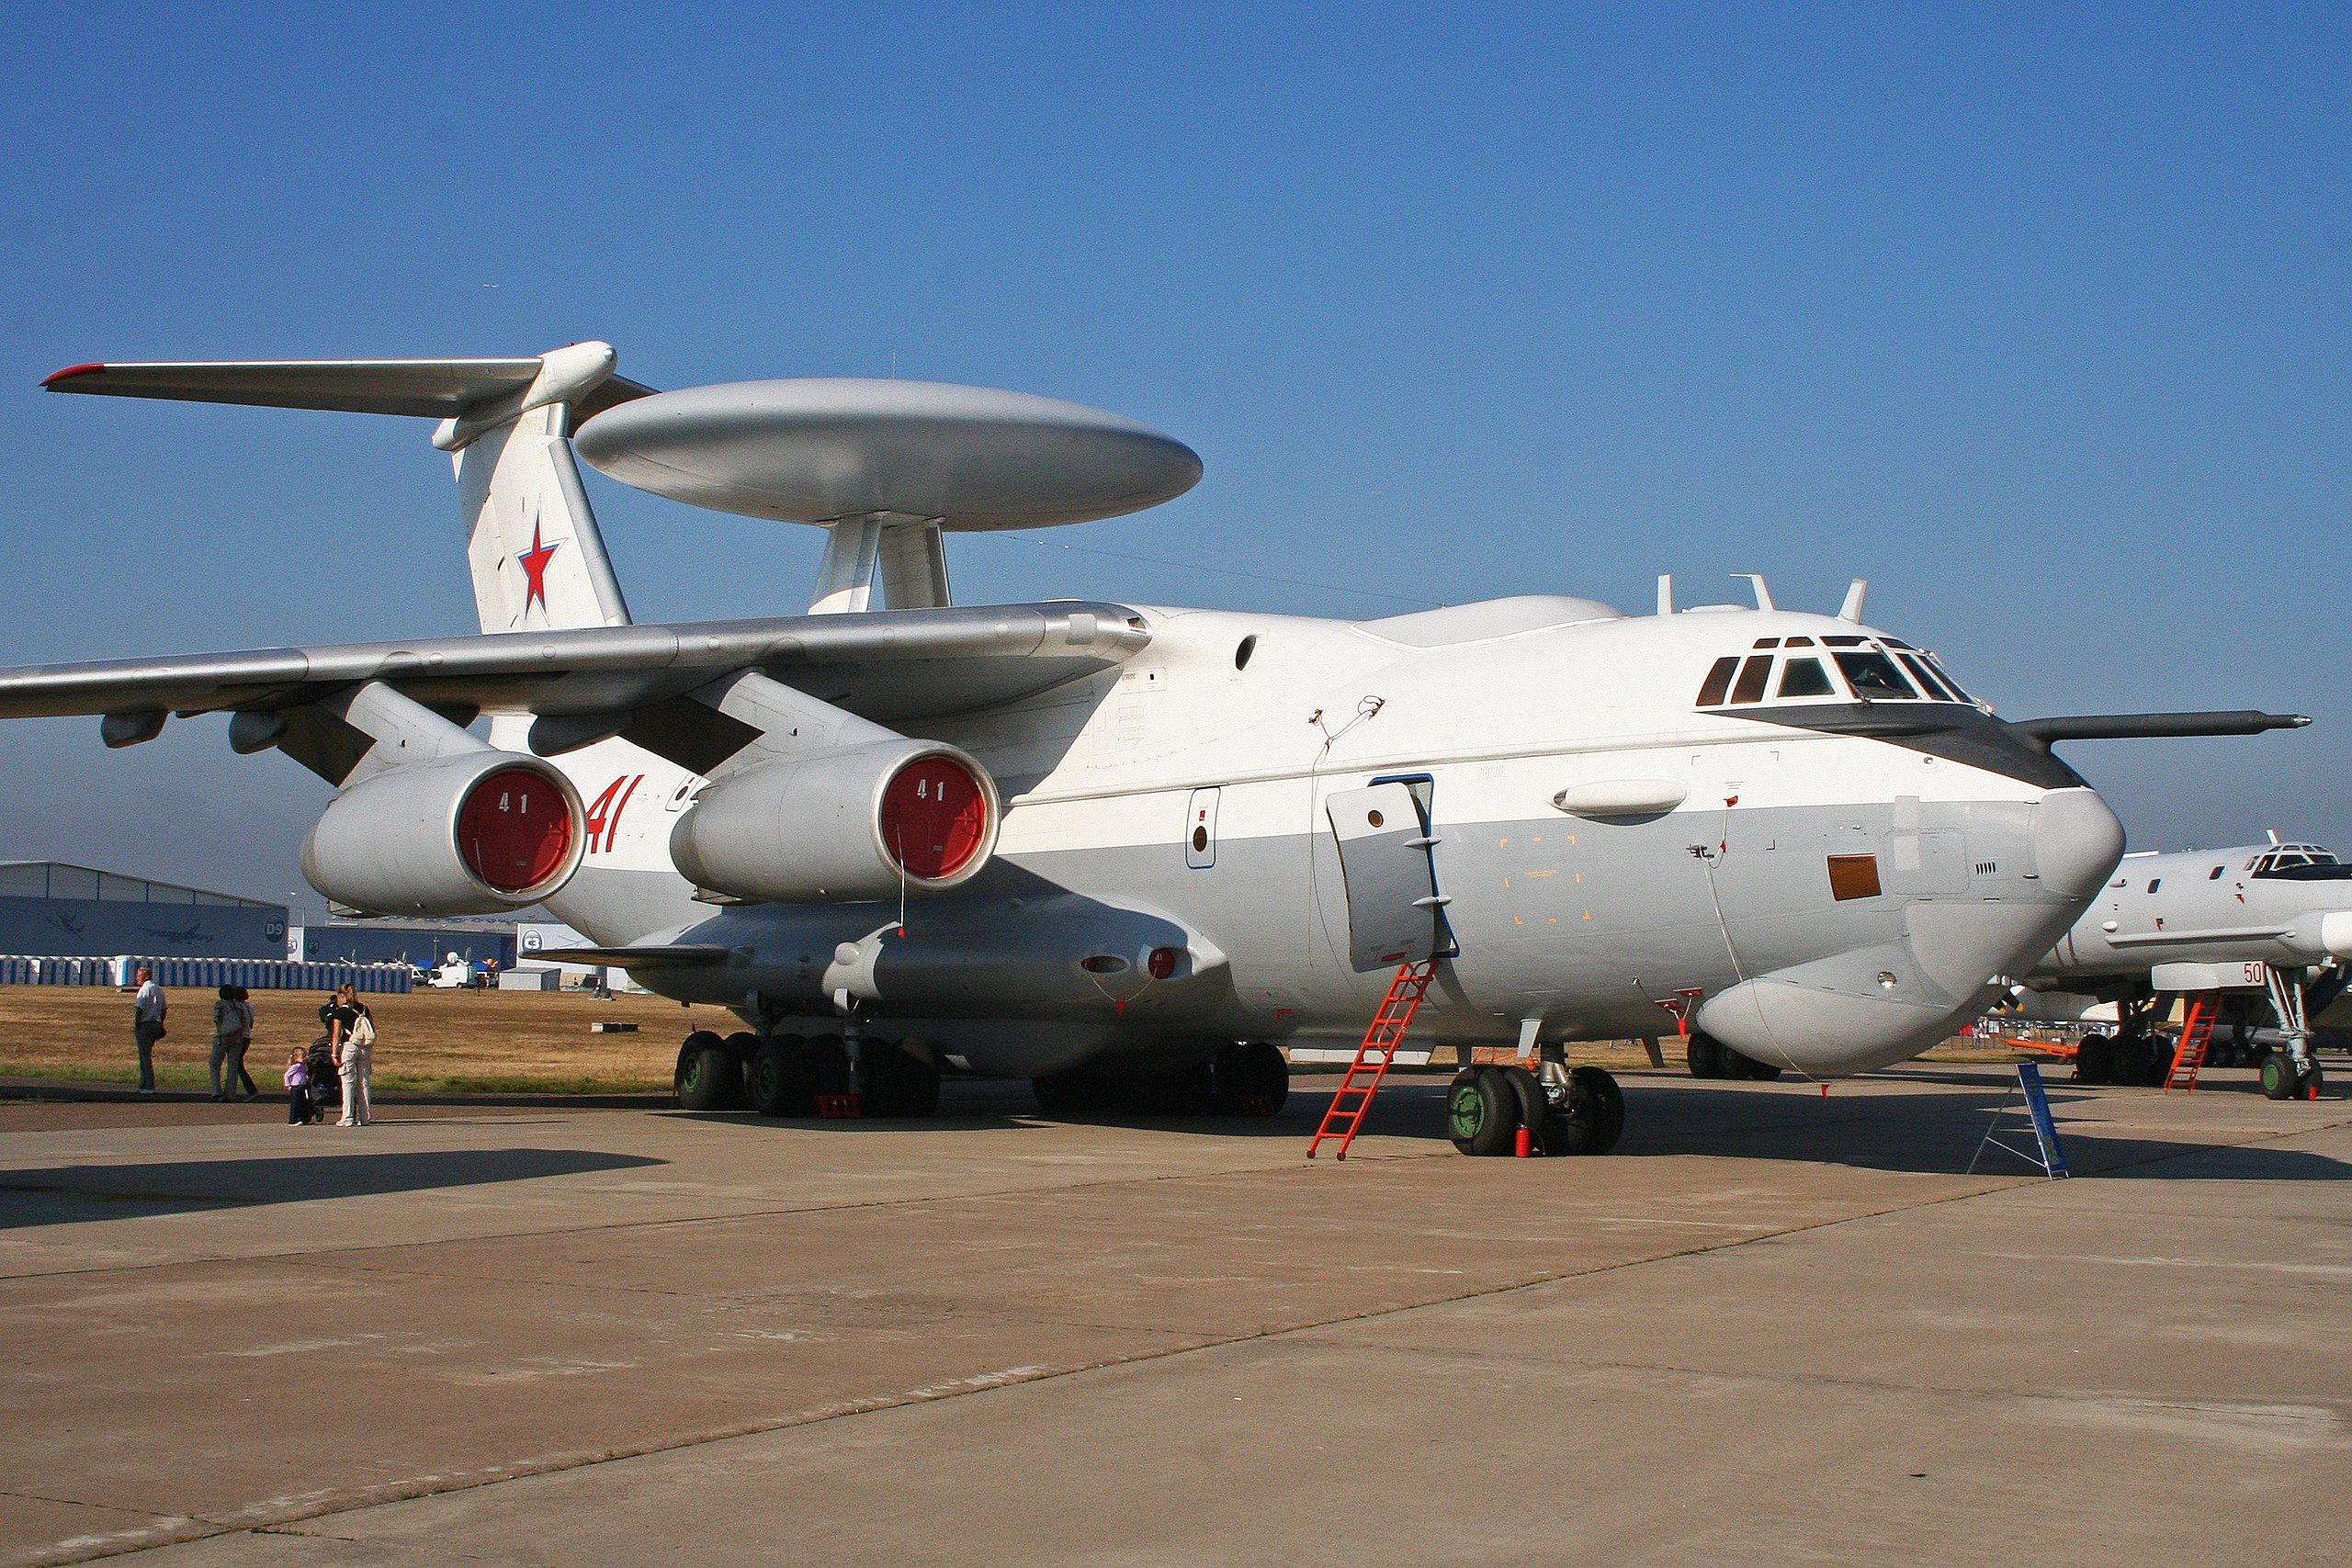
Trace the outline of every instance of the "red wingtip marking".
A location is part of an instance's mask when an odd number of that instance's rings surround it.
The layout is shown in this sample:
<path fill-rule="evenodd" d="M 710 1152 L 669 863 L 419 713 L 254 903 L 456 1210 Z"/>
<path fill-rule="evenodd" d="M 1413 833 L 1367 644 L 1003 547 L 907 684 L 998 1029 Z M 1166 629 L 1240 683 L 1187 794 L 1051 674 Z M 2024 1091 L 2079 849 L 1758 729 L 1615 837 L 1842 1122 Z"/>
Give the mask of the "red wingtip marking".
<path fill-rule="evenodd" d="M 60 370 L 44 378 L 41 385 L 46 388 L 54 386 L 62 381 L 104 370 L 107 366 L 102 362 L 74 365 Z"/>

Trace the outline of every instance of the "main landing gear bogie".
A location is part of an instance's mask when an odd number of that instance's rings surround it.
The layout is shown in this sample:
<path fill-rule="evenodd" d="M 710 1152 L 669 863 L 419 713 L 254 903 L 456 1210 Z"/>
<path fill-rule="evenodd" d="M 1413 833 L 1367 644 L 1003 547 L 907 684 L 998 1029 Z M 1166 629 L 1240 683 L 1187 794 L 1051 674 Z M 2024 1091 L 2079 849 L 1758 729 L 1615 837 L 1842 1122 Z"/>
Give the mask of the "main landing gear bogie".
<path fill-rule="evenodd" d="M 1289 1094 L 1289 1066 L 1279 1047 L 1264 1042 L 1227 1042 L 1208 1061 L 1161 1073 L 1138 1074 L 1061 1073 L 1034 1078 L 1032 1084 L 1040 1110 L 1049 1116 L 1074 1117 L 1125 1114 L 1149 1117 L 1211 1116 L 1261 1119 L 1278 1116 Z"/>
<path fill-rule="evenodd" d="M 696 1031 L 681 1046 L 675 1074 L 676 1100 L 680 1110 L 708 1112 L 749 1109 L 772 1119 L 817 1115 L 821 1096 L 856 1096 L 859 1115 L 867 1118 L 925 1117 L 936 1111 L 941 1085 L 939 1069 L 915 1053 L 886 1040 L 861 1041 L 854 1067 L 848 1043 L 839 1035 L 780 1034 L 763 1038 L 745 1031 L 722 1038 L 712 1031 Z"/>
<path fill-rule="evenodd" d="M 1445 1101 L 1448 1136 L 1464 1155 L 1490 1157 L 1514 1155 L 1522 1129 L 1529 1134 L 1530 1153 L 1548 1156 L 1602 1155 L 1614 1146 L 1624 1129 L 1624 1098 L 1613 1077 L 1599 1067 L 1584 1066 L 1560 1072 L 1549 1084 L 1523 1066 L 1469 1066 L 1454 1076 Z"/>
<path fill-rule="evenodd" d="M 1685 1057 L 1692 1077 L 1773 1081 L 1781 1077 L 1783 1070 L 1778 1066 L 1760 1061 L 1721 1043 L 1704 1032 L 1694 1031 L 1689 1035 Z"/>

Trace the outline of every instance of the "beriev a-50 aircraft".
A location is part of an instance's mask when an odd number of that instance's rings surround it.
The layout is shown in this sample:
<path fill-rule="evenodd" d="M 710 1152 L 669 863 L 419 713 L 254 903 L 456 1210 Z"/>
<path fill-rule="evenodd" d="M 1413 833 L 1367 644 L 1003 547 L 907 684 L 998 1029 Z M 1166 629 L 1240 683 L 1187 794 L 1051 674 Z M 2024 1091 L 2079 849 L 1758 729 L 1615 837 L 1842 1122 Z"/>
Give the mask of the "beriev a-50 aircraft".
<path fill-rule="evenodd" d="M 1287 1088 L 1280 1045 L 1356 1041 L 1400 969 L 1429 976 L 1419 1027 L 1442 1043 L 1515 1042 L 1542 1070 L 1469 1068 L 1449 1091 L 1450 1131 L 1472 1153 L 1506 1153 L 1523 1126 L 1547 1152 L 1607 1148 L 1623 1124 L 1623 1099 L 1605 1072 L 1563 1065 L 1566 1042 L 1658 1034 L 1669 1019 L 1754 1060 L 1815 1076 L 1868 1070 L 1915 1055 L 2022 975 L 2105 884 L 2123 846 L 2117 818 L 2050 744 L 2090 735 L 2242 733 L 2301 721 L 2256 713 L 1999 720 L 1922 649 L 1861 624 L 1860 583 L 1835 615 L 1713 604 L 1634 617 L 1581 597 L 1524 596 L 1363 622 L 1086 602 L 952 605 L 943 535 L 1115 516 L 1182 493 L 1202 471 L 1190 449 L 1132 421 L 1021 393 L 899 381 L 782 380 L 656 391 L 616 376 L 612 349 L 591 342 L 522 359 L 86 365 L 50 377 L 51 390 L 427 416 L 454 463 L 481 635 L 0 671 L 0 716 L 98 714 L 108 745 L 141 742 L 175 716 L 225 712 L 236 751 L 281 750 L 339 787 L 302 851 L 305 876 L 341 908 L 445 916 L 545 906 L 596 943 L 571 955 L 622 966 L 660 994 L 732 1008 L 747 1028 L 681 1045 L 680 1101 L 794 1115 L 850 1093 L 872 1114 L 928 1112 L 944 1072 L 1030 1077 L 1048 1110 L 1124 1103 L 1269 1113 Z M 702 624 L 632 624 L 573 461 L 575 453 L 619 481 L 709 508 L 826 527 L 830 542 L 808 615 Z"/>
<path fill-rule="evenodd" d="M 2310 1019 L 2343 993 L 2352 955 L 2352 869 L 2318 844 L 2278 841 L 2212 850 L 2128 855 L 2078 920 L 2030 972 L 2017 1010 L 2038 1019 L 2081 1019 L 2097 1004 L 2113 1004 L 2119 1012 L 2117 1032 L 2085 1036 L 2077 1073 L 2087 1081 L 2163 1082 L 2173 1053 L 2156 1042 L 2152 1004 L 2164 993 L 2216 992 L 2232 1037 L 2216 1036 L 2208 1055 L 2218 1065 L 2260 1065 L 2265 1092 L 2276 1100 L 2317 1094 L 2322 1073 L 2311 1052 Z M 2275 1021 L 2285 1055 L 2274 1056 L 2255 1034 L 2263 1014 Z"/>

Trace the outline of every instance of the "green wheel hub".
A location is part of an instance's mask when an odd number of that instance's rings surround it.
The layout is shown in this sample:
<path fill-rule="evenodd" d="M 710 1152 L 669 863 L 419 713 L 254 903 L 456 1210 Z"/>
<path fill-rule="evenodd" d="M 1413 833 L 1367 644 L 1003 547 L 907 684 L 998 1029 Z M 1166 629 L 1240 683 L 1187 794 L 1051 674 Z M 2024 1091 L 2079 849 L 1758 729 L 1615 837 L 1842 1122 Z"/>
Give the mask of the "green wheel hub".
<path fill-rule="evenodd" d="M 1465 1141 L 1476 1138 L 1487 1122 L 1487 1106 L 1476 1082 L 1466 1082 L 1456 1087 L 1450 1097 L 1447 1111 L 1451 1135 L 1456 1139 Z"/>

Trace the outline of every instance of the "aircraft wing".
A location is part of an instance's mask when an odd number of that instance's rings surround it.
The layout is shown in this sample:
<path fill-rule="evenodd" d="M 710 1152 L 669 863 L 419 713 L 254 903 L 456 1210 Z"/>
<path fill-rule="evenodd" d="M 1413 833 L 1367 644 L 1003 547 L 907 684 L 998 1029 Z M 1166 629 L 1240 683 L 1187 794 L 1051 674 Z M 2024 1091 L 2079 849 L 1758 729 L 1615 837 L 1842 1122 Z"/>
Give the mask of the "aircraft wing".
<path fill-rule="evenodd" d="M 124 736 L 141 739 L 139 719 L 225 711 L 272 713 L 300 707 L 365 682 L 382 682 L 429 708 L 579 718 L 575 732 L 588 735 L 598 719 L 660 706 L 732 671 L 752 670 L 877 723 L 893 724 L 1009 703 L 1125 661 L 1149 641 L 1141 617 L 1124 605 L 1075 601 L 502 634 L 85 662 L 0 670 L 0 718 L 79 715 L 127 716 Z"/>

